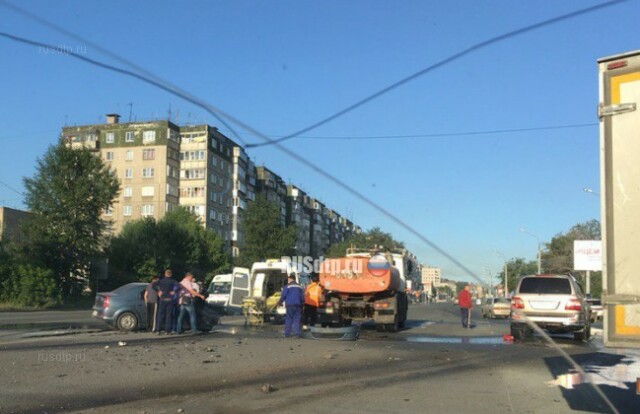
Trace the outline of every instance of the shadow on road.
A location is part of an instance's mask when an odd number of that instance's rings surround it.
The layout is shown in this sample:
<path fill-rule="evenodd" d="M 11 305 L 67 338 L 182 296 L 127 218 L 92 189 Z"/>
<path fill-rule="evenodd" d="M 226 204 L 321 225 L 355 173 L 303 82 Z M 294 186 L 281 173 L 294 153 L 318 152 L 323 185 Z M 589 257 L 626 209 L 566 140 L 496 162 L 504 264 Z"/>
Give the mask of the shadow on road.
<path fill-rule="evenodd" d="M 560 387 L 563 396 L 573 410 L 602 413 L 610 411 L 604 401 L 594 391 L 589 382 L 597 384 L 610 401 L 614 401 L 616 409 L 621 413 L 638 413 L 640 409 L 640 397 L 636 393 L 636 378 L 640 376 L 640 359 L 623 355 L 595 352 L 571 356 L 582 367 L 586 374 L 586 378 L 576 371 L 561 357 L 551 357 L 543 359 L 555 379 L 547 384 Z"/>

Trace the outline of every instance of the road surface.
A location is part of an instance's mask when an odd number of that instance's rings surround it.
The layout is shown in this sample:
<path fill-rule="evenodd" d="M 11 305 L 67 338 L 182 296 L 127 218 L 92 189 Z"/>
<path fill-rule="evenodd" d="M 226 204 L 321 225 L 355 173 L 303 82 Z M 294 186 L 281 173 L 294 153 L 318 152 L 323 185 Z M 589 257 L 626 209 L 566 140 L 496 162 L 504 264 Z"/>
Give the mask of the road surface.
<path fill-rule="evenodd" d="M 502 335 L 508 332 L 508 322 L 482 320 L 474 311 L 475 329 L 466 330 L 460 326 L 458 309 L 450 304 L 411 305 L 407 329 L 396 334 L 378 332 L 365 326 L 359 341 L 347 342 L 282 338 L 282 326 L 270 325 L 245 330 L 237 318 L 230 319 L 213 333 L 197 336 L 158 336 L 146 333 L 127 334 L 111 331 L 60 337 L 0 340 L 0 365 L 4 368 L 0 380 L 0 412 L 33 413 L 178 413 L 328 413 L 535 413 L 610 412 L 604 402 L 556 351 L 537 337 L 521 345 L 502 342 Z M 640 401 L 630 380 L 640 366 L 639 360 L 633 354 L 601 350 L 601 340 L 597 337 L 588 343 L 575 344 L 568 336 L 555 337 L 560 347 L 589 371 L 589 377 L 599 382 L 603 391 L 621 413 L 637 413 Z"/>

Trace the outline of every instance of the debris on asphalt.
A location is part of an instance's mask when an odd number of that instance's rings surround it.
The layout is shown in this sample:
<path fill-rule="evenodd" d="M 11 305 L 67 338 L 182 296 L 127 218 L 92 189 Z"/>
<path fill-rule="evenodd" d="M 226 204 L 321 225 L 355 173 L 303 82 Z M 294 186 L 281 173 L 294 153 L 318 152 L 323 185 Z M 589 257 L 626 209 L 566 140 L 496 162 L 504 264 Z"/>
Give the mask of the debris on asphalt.
<path fill-rule="evenodd" d="M 261 391 L 264 393 L 270 393 L 277 390 L 271 385 L 272 384 L 266 383 L 261 386 Z"/>
<path fill-rule="evenodd" d="M 107 345 L 103 348 L 105 349 L 109 349 L 110 348 L 109 345 Z"/>
<path fill-rule="evenodd" d="M 335 359 L 337 356 L 337 354 L 329 352 L 328 352 L 323 355 L 324 359 Z"/>
<path fill-rule="evenodd" d="M 120 341 L 119 340 L 118 345 L 122 347 L 122 346 L 126 346 L 128 344 L 124 341 Z"/>

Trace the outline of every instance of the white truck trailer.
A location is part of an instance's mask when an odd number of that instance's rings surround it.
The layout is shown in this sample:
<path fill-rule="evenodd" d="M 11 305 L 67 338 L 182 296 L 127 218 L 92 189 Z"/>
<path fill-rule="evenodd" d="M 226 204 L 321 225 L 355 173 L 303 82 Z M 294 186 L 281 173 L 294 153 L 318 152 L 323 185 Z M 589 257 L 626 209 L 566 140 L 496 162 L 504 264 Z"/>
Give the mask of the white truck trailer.
<path fill-rule="evenodd" d="M 640 111 L 637 106 L 640 100 L 640 50 L 599 59 L 599 99 L 598 114 L 600 122 L 601 187 L 600 191 L 603 258 L 604 339 L 607 346 L 640 348 Z"/>

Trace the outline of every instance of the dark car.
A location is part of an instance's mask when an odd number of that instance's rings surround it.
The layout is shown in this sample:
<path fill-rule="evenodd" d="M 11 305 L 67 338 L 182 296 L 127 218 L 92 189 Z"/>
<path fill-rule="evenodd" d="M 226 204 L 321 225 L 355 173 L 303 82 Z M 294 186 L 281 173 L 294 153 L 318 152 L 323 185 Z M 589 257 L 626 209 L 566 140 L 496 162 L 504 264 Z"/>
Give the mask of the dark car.
<path fill-rule="evenodd" d="M 131 331 L 146 328 L 146 307 L 144 301 L 144 291 L 148 284 L 146 283 L 129 283 L 118 288 L 111 292 L 102 292 L 97 294 L 93 308 L 93 312 L 92 316 L 103 321 L 114 328 L 125 331 Z M 218 322 L 222 311 L 220 307 L 209 304 L 198 298 L 195 300 L 197 329 L 203 331 L 210 331 Z M 185 318 L 186 328 L 184 329 L 188 329 L 188 318 Z"/>

